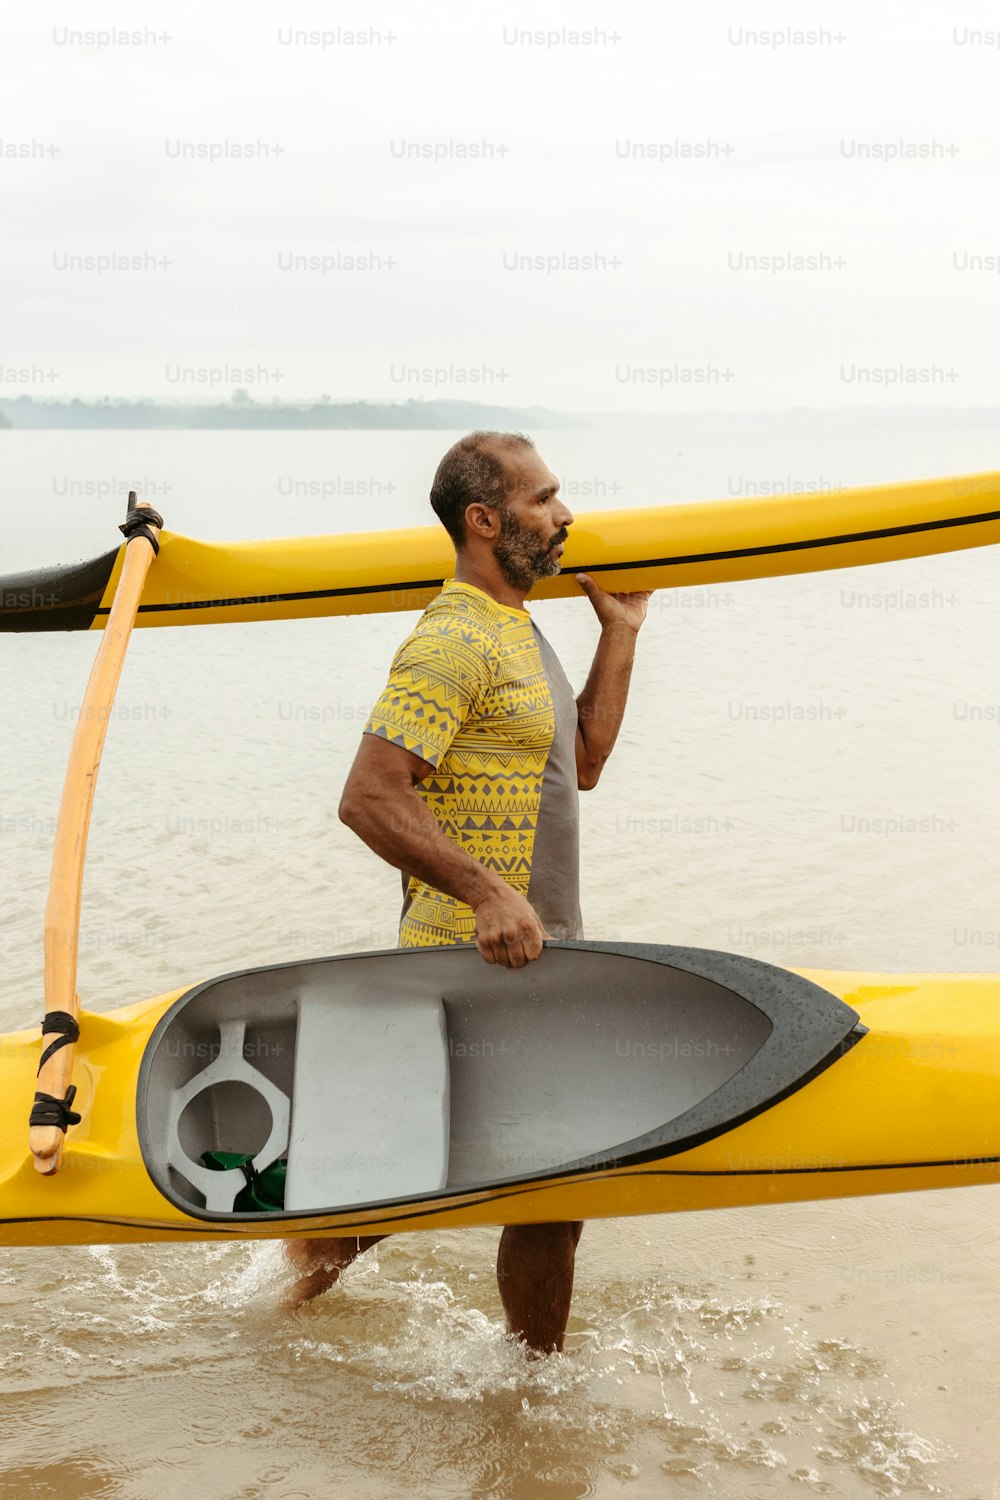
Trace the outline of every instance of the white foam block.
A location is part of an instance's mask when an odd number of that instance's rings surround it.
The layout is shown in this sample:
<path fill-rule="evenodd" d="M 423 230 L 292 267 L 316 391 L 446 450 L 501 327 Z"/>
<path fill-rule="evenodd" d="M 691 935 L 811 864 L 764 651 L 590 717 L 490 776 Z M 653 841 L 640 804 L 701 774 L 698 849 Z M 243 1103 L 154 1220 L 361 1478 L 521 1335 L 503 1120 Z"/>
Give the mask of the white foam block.
<path fill-rule="evenodd" d="M 306 996 L 298 1020 L 293 1102 L 285 1197 L 286 1210 L 333 1208 L 425 1193 L 443 1188 L 447 1180 L 449 1148 L 449 1066 L 446 1015 L 439 997 L 412 996 L 398 999 L 353 995 Z"/>

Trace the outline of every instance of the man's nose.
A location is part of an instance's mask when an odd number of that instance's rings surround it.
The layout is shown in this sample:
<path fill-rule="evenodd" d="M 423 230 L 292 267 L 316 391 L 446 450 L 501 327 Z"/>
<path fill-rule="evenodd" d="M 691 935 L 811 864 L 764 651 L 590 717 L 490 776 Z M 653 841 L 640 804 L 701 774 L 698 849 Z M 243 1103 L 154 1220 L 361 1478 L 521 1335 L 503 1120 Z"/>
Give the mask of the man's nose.
<path fill-rule="evenodd" d="M 574 518 L 573 514 L 564 503 L 561 502 L 561 510 L 558 514 L 559 525 L 563 527 L 570 527 L 574 522 Z"/>

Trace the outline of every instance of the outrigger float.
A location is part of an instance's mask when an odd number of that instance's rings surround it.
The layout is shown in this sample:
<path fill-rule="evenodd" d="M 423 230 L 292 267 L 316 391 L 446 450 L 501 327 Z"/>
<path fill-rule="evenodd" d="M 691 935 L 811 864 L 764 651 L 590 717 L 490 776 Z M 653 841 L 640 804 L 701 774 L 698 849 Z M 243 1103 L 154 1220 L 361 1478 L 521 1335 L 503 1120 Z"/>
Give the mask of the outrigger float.
<path fill-rule="evenodd" d="M 520 972 L 487 966 L 469 946 L 340 955 L 237 971 L 105 1014 L 81 1011 L 76 986 L 82 875 L 93 793 L 111 707 L 132 627 L 421 608 L 442 583 L 449 562 L 437 530 L 212 546 L 163 532 L 161 517 L 130 495 L 124 545 L 91 563 L 0 579 L 0 630 L 104 629 L 66 771 L 45 921 L 45 1015 L 41 1030 L 5 1035 L 0 1046 L 0 1241 L 9 1245 L 338 1235 L 627 1215 L 978 1184 L 1000 1181 L 1000 975 L 918 975 L 784 969 L 728 953 L 647 944 L 558 942 Z M 591 571 L 607 588 L 672 587 L 884 561 L 1000 542 L 1000 473 L 763 502 L 744 501 L 581 516 L 571 532 L 566 571 Z M 571 593 L 570 580 L 550 580 L 538 595 Z"/>

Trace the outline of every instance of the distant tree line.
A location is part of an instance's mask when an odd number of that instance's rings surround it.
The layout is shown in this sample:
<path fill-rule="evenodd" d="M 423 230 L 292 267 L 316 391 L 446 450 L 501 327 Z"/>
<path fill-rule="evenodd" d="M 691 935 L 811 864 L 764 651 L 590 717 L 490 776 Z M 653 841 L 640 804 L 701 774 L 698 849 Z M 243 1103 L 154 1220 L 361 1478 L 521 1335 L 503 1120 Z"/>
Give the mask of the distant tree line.
<path fill-rule="evenodd" d="M 579 425 L 579 419 L 540 407 L 518 408 L 451 400 L 410 400 L 400 403 L 355 402 L 335 403 L 326 398 L 314 403 L 256 403 L 243 390 L 237 390 L 229 402 L 214 404 L 159 404 L 152 400 L 38 400 L 32 396 L 0 397 L 0 427 L 18 429 L 73 428 L 156 429 L 463 429 L 482 427 L 502 428 Z"/>

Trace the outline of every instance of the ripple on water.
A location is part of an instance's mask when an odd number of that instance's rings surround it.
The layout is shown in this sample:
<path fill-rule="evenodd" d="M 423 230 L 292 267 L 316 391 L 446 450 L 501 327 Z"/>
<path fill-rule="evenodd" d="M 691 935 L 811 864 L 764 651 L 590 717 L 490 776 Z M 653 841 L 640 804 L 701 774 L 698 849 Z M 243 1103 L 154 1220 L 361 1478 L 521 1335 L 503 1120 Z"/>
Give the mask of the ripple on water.
<path fill-rule="evenodd" d="M 781 1473 L 820 1494 L 858 1480 L 878 1494 L 936 1493 L 932 1475 L 945 1451 L 900 1422 L 898 1403 L 874 1393 L 889 1380 L 883 1363 L 847 1340 L 816 1336 L 770 1293 L 755 1299 L 653 1280 L 640 1288 L 606 1287 L 589 1298 L 582 1288 L 563 1359 L 532 1362 L 507 1338 L 500 1320 L 473 1306 L 445 1280 L 359 1263 L 346 1274 L 339 1292 L 299 1314 L 302 1335 L 289 1346 L 292 1359 L 303 1368 L 343 1367 L 375 1393 L 399 1395 L 440 1416 L 475 1409 L 477 1440 L 484 1455 L 477 1492 L 489 1493 L 509 1475 L 516 1448 L 565 1455 L 566 1472 L 553 1463 L 546 1469 L 566 1484 L 599 1484 L 594 1474 L 626 1481 L 637 1457 L 658 1453 L 662 1474 L 696 1483 L 702 1493 L 743 1474 Z M 415 1430 L 435 1433 L 433 1453 L 422 1453 L 419 1440 L 406 1449 L 406 1468 L 448 1457 L 447 1428 Z M 374 1444 L 371 1457 L 396 1447 L 384 1434 Z M 463 1436 L 449 1456 L 458 1465 Z"/>
<path fill-rule="evenodd" d="M 15 1500 L 100 1500 L 121 1494 L 116 1480 L 105 1472 L 106 1467 L 101 1459 L 83 1456 L 61 1461 L 43 1461 L 36 1466 L 20 1465 L 0 1470 L 0 1495 Z"/>
<path fill-rule="evenodd" d="M 535 1497 L 543 1474 L 546 1494 L 566 1500 L 613 1493 L 651 1471 L 682 1495 L 767 1494 L 773 1477 L 822 1493 L 931 1494 L 943 1450 L 904 1422 L 884 1364 L 861 1346 L 831 1334 L 820 1313 L 791 1311 L 771 1287 L 749 1296 L 746 1284 L 618 1276 L 579 1285 L 564 1358 L 530 1362 L 505 1333 L 494 1281 L 460 1260 L 471 1243 L 457 1236 L 443 1244 L 393 1242 L 351 1266 L 338 1287 L 288 1319 L 276 1310 L 288 1274 L 279 1245 L 93 1249 L 73 1254 L 73 1274 L 41 1267 L 25 1302 L 7 1306 L 0 1366 L 4 1393 L 52 1390 L 63 1400 L 101 1403 L 100 1386 L 117 1377 L 171 1394 L 160 1412 L 156 1400 L 145 1407 L 147 1464 L 160 1452 L 153 1431 L 171 1431 L 173 1473 L 220 1462 L 235 1436 L 248 1455 L 287 1453 L 290 1462 L 328 1462 L 332 1438 L 366 1495 L 396 1483 L 442 1495 Z M 108 1433 L 105 1468 L 122 1473 L 134 1435 Z M 282 1485 L 263 1481 L 263 1462 L 254 1478 L 257 1494 L 278 1500 Z M 52 1319 L 52 1287 L 61 1318 Z M 210 1407 L 196 1393 L 211 1390 Z"/>

